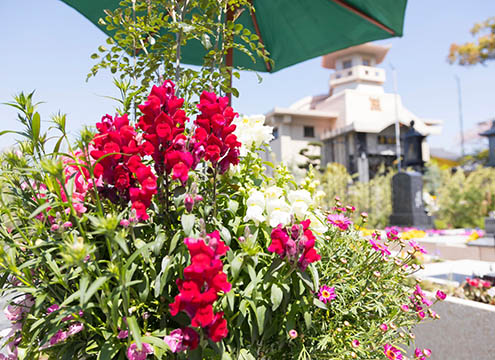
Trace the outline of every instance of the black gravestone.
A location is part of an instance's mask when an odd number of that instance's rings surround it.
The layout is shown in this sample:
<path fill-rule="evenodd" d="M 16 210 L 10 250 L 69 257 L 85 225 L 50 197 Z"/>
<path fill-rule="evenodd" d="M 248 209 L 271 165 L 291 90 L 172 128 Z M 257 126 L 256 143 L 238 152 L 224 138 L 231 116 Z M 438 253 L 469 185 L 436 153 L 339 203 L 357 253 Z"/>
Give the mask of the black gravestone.
<path fill-rule="evenodd" d="M 433 227 L 433 222 L 431 217 L 427 215 L 423 205 L 423 183 L 421 174 L 416 172 L 401 172 L 393 176 L 392 181 L 392 199 L 393 211 L 390 217 L 390 225 L 397 226 L 408 226 L 423 229 Z"/>

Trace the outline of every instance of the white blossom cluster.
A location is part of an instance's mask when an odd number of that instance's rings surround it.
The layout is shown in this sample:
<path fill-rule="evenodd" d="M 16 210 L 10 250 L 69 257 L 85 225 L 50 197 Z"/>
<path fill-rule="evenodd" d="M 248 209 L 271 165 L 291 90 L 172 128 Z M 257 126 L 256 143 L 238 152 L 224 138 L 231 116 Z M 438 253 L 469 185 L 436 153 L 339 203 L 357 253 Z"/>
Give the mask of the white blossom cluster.
<path fill-rule="evenodd" d="M 321 222 L 322 214 L 314 210 L 314 202 L 309 191 L 304 189 L 294 190 L 288 190 L 286 197 L 284 194 L 284 189 L 276 186 L 269 186 L 260 190 L 256 189 L 252 189 L 247 200 L 247 210 L 243 221 L 254 221 L 257 225 L 262 222 L 267 222 L 273 228 L 281 224 L 285 226 L 291 223 L 293 217 L 299 221 L 310 219 L 311 223 L 310 227 L 317 233 L 321 234 L 326 231 L 326 226 Z"/>
<path fill-rule="evenodd" d="M 242 144 L 240 150 L 241 156 L 245 156 L 253 147 L 258 148 L 265 144 L 269 143 L 273 138 L 273 127 L 264 125 L 265 121 L 265 115 L 253 115 L 251 116 L 247 116 L 236 118 L 233 122 L 236 126 L 234 133 Z"/>

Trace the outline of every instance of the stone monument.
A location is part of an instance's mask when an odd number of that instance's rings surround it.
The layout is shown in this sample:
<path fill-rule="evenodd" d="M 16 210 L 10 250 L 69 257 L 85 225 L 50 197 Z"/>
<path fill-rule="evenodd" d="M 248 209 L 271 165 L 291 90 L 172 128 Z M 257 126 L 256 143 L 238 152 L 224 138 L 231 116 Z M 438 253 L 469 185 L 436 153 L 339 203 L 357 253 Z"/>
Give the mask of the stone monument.
<path fill-rule="evenodd" d="M 423 203 L 423 186 L 422 175 L 417 172 L 401 172 L 393 176 L 392 181 L 392 199 L 393 211 L 390 217 L 390 225 L 404 227 L 408 226 L 423 229 L 433 227 L 433 218 L 427 215 Z"/>

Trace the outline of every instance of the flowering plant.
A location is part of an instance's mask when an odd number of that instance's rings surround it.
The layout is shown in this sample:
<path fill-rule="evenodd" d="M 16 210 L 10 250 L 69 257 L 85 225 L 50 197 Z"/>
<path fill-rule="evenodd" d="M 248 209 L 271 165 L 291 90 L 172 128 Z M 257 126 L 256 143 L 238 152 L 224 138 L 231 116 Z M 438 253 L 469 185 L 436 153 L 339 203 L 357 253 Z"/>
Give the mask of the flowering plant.
<path fill-rule="evenodd" d="M 194 116 L 184 110 L 184 101 L 175 95 L 175 86 L 170 80 L 152 89 L 133 122 L 127 114 L 103 116 L 95 131 L 84 130 L 75 148 L 68 141 L 66 153 L 60 152 L 60 140 L 50 152 L 31 95 L 18 95 L 16 105 L 25 124 L 28 141 L 20 144 L 19 150 L 3 154 L 1 177 L 0 271 L 2 292 L 13 297 L 5 313 L 13 325 L 4 337 L 9 359 L 187 359 L 326 358 L 331 359 L 403 356 L 399 346 L 414 338 L 410 328 L 421 319 L 435 316 L 420 286 L 411 287 L 404 279 L 418 268 L 413 262 L 415 253 L 424 251 L 416 242 L 405 243 L 396 232 L 390 231 L 385 240 L 378 234 L 362 238 L 347 215 L 356 209 L 336 204 L 335 213 L 324 213 L 316 207 L 319 195 L 311 171 L 300 186 L 284 166 L 276 167 L 273 178 L 265 175 L 264 163 L 256 151 L 271 138 L 270 131 L 260 122 L 237 128 L 243 122 L 225 98 L 203 91 Z M 62 133 L 61 140 L 67 139 L 61 116 L 53 120 Z M 407 247 L 409 256 L 403 258 L 394 255 Z"/>

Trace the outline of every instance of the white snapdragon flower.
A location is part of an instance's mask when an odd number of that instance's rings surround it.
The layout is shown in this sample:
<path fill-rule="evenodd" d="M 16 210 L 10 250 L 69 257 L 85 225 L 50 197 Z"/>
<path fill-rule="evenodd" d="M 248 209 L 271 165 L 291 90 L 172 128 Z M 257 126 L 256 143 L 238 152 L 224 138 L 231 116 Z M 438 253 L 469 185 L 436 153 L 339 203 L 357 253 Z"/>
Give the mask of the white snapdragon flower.
<path fill-rule="evenodd" d="M 303 220 L 305 217 L 309 208 L 312 203 L 311 195 L 308 190 L 303 189 L 301 190 L 295 190 L 289 191 L 288 195 L 288 199 L 294 214 L 299 220 Z"/>
<path fill-rule="evenodd" d="M 271 186 L 267 188 L 266 188 L 264 192 L 265 194 L 265 198 L 268 200 L 275 200 L 280 198 L 283 194 L 283 189 L 279 187 L 275 186 Z"/>
<path fill-rule="evenodd" d="M 261 222 L 265 221 L 266 218 L 264 214 L 265 204 L 265 196 L 262 192 L 255 189 L 252 189 L 249 194 L 249 196 L 246 202 L 247 204 L 247 210 L 245 215 L 244 220 L 245 221 L 253 220 L 257 225 Z"/>
<path fill-rule="evenodd" d="M 324 215 L 318 210 L 317 209 L 314 213 L 312 212 L 309 213 L 308 218 L 311 222 L 310 227 L 313 232 L 318 235 L 323 235 L 328 229 L 329 228 L 325 225 L 326 224 L 319 219 L 324 219 Z"/>
<path fill-rule="evenodd" d="M 269 223 L 271 227 L 275 227 L 281 224 L 284 226 L 289 224 L 291 220 L 290 206 L 286 202 L 282 197 L 277 199 L 267 199 L 266 205 L 266 209 L 268 214 L 269 219 Z"/>
<path fill-rule="evenodd" d="M 253 220 L 256 224 L 257 225 L 261 222 L 265 221 L 266 218 L 264 214 L 263 215 L 264 209 L 259 206 L 255 205 L 253 206 L 249 206 L 247 209 L 245 217 L 244 216 L 244 221 L 248 221 Z"/>
<path fill-rule="evenodd" d="M 242 145 L 240 150 L 241 156 L 245 156 L 252 147 L 253 145 L 257 148 L 273 139 L 273 127 L 264 125 L 265 121 L 264 115 L 252 115 L 254 116 L 236 118 L 233 122 L 236 126 L 235 134 Z"/>

